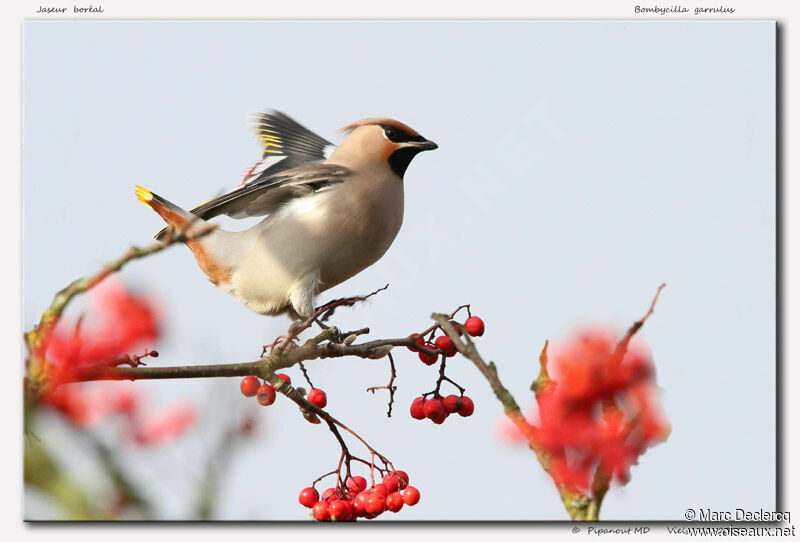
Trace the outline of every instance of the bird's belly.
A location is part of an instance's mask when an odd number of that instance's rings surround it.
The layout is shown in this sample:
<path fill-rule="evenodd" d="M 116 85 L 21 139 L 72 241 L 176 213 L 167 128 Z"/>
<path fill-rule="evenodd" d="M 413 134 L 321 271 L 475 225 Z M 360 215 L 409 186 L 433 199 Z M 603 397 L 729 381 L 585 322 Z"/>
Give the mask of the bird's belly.
<path fill-rule="evenodd" d="M 289 295 L 298 278 L 296 271 L 290 267 L 266 246 L 257 244 L 232 275 L 231 279 L 233 294 L 237 299 L 253 311 L 264 314 L 276 314 L 282 312 L 289 303 Z"/>

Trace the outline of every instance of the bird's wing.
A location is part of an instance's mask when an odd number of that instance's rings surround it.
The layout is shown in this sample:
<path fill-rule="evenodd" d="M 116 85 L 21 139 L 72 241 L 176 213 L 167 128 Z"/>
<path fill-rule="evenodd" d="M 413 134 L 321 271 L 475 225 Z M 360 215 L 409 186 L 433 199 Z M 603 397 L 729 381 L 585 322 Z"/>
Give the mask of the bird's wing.
<path fill-rule="evenodd" d="M 263 158 L 257 162 L 245 173 L 243 184 L 247 184 L 292 168 L 311 163 L 322 162 L 332 153 L 336 146 L 330 142 L 309 130 L 286 115 L 278 111 L 271 110 L 266 112 L 254 114 L 251 121 L 256 135 L 263 145 Z"/>
<path fill-rule="evenodd" d="M 275 211 L 277 207 L 292 199 L 302 197 L 328 188 L 344 181 L 350 170 L 338 165 L 317 163 L 305 165 L 280 172 L 276 174 L 258 179 L 211 200 L 193 209 L 192 213 L 203 218 L 224 214 L 233 218 L 242 218 L 267 215 Z"/>
<path fill-rule="evenodd" d="M 223 214 L 236 218 L 265 215 L 274 210 L 275 206 L 289 198 L 292 193 L 301 195 L 305 192 L 313 191 L 312 187 L 324 183 L 323 179 L 327 177 L 331 182 L 338 177 L 332 170 L 298 170 L 303 166 L 322 164 L 335 149 L 335 145 L 309 130 L 279 111 L 272 110 L 254 114 L 251 121 L 256 134 L 263 146 L 263 158 L 245 173 L 243 182 L 227 193 L 194 208 L 190 211 L 204 220 Z M 297 170 L 297 177 L 293 180 L 284 174 L 291 170 Z M 163 229 L 156 235 L 156 239 L 163 238 L 167 229 Z M 317 179 L 306 182 L 302 179 Z"/>

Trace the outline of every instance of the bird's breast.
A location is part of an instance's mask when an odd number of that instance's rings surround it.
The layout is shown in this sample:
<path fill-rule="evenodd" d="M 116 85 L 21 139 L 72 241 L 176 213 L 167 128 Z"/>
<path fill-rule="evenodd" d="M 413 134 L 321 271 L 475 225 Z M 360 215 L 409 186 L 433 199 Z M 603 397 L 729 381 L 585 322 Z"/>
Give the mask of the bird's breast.
<path fill-rule="evenodd" d="M 272 240 L 300 272 L 319 271 L 322 291 L 346 280 L 377 261 L 388 250 L 399 231 L 402 224 L 404 203 L 402 181 L 396 178 L 370 178 L 365 176 L 349 179 L 343 183 L 290 203 L 284 210 L 284 227 L 276 228 Z"/>

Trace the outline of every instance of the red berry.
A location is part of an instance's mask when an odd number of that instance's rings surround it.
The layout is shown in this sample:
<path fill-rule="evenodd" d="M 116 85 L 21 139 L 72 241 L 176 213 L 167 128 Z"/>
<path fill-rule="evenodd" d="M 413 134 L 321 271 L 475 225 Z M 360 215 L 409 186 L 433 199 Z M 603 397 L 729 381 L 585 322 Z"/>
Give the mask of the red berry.
<path fill-rule="evenodd" d="M 280 378 L 289 384 L 291 384 L 291 379 L 288 375 L 281 373 L 275 375 Z"/>
<path fill-rule="evenodd" d="M 300 504 L 306 507 L 311 508 L 319 501 L 319 494 L 315 488 L 311 487 L 307 487 L 300 492 L 299 499 Z"/>
<path fill-rule="evenodd" d="M 408 485 L 409 481 L 409 477 L 407 473 L 405 471 L 399 470 L 394 473 L 398 476 L 399 480 L 398 486 L 400 489 L 404 488 Z"/>
<path fill-rule="evenodd" d="M 426 400 L 423 408 L 425 416 L 430 419 L 436 418 L 440 416 L 444 413 L 444 408 L 441 401 L 435 398 Z"/>
<path fill-rule="evenodd" d="M 385 498 L 381 493 L 373 492 L 367 499 L 365 508 L 366 512 L 370 515 L 378 515 L 384 511 L 386 505 Z"/>
<path fill-rule="evenodd" d="M 347 521 L 352 516 L 353 510 L 352 505 L 348 502 L 344 500 L 335 500 L 329 504 L 329 510 L 330 518 L 334 521 Z"/>
<path fill-rule="evenodd" d="M 462 405 L 460 411 L 459 409 L 459 414 L 464 417 L 467 417 L 472 415 L 474 411 L 474 403 L 470 397 L 466 396 L 462 396 L 461 399 Z"/>
<path fill-rule="evenodd" d="M 416 488 L 412 486 L 408 486 L 402 493 L 403 499 L 406 505 L 412 506 L 418 503 L 420 499 L 420 492 Z"/>
<path fill-rule="evenodd" d="M 382 481 L 386 489 L 389 494 L 397 490 L 399 481 L 396 475 L 392 473 L 387 473 L 389 474 L 384 475 Z"/>
<path fill-rule="evenodd" d="M 259 380 L 254 376 L 250 375 L 243 378 L 241 382 L 240 387 L 242 394 L 248 397 L 256 396 L 259 385 Z"/>
<path fill-rule="evenodd" d="M 399 512 L 401 508 L 402 509 L 404 502 L 402 495 L 396 491 L 391 493 L 390 493 L 386 499 L 386 507 L 390 510 L 395 513 Z"/>
<path fill-rule="evenodd" d="M 436 424 L 442 424 L 449 415 L 448 411 L 443 410 L 441 414 L 430 419 Z"/>
<path fill-rule="evenodd" d="M 357 493 L 365 490 L 367 486 L 367 482 L 365 478 L 361 476 L 354 476 L 349 479 L 348 480 L 346 485 L 349 490 Z"/>
<path fill-rule="evenodd" d="M 360 491 L 353 502 L 354 508 L 357 514 L 362 514 L 362 515 L 367 513 L 366 508 L 367 502 L 372 493 L 371 491 L 365 491 Z"/>
<path fill-rule="evenodd" d="M 419 352 L 419 359 L 427 365 L 431 365 L 435 363 L 438 359 L 438 354 L 429 355 L 423 352 Z M 426 342 L 423 346 L 430 349 L 435 349 L 434 345 Z"/>
<path fill-rule="evenodd" d="M 460 400 L 458 396 L 453 395 L 449 395 L 442 400 L 445 411 L 449 413 L 454 413 L 459 411 L 462 405 Z"/>
<path fill-rule="evenodd" d="M 322 495 L 321 500 L 326 501 L 327 501 L 336 495 L 336 489 L 332 487 L 327 489 L 322 493 Z"/>
<path fill-rule="evenodd" d="M 408 485 L 408 475 L 403 471 L 390 472 L 383 477 L 383 483 L 386 487 L 389 494 L 395 492 L 399 489 L 402 489 Z"/>
<path fill-rule="evenodd" d="M 420 420 L 425 418 L 424 407 L 426 400 L 422 397 L 416 397 L 412 402 L 410 408 L 410 413 L 412 418 Z"/>
<path fill-rule="evenodd" d="M 448 336 L 443 335 L 439 337 L 435 340 L 435 347 L 443 351 L 446 357 L 453 357 L 457 352 L 457 351 L 453 342 Z"/>
<path fill-rule="evenodd" d="M 258 388 L 257 393 L 257 400 L 261 405 L 266 406 L 273 404 L 276 398 L 276 393 L 274 388 L 268 383 L 264 383 Z"/>
<path fill-rule="evenodd" d="M 313 515 L 317 521 L 328 521 L 330 518 L 329 505 L 326 501 L 322 500 L 314 504 L 312 509 Z"/>
<path fill-rule="evenodd" d="M 327 404 L 327 398 L 325 392 L 321 390 L 316 388 L 312 388 L 308 393 L 307 400 L 316 406 L 320 408 L 324 408 Z"/>
<path fill-rule="evenodd" d="M 409 338 L 416 338 L 416 344 L 423 346 L 425 342 L 424 338 L 419 335 L 418 333 L 415 333 L 411 335 L 410 334 Z M 407 346 L 408 349 L 413 352 L 418 352 L 415 348 L 411 346 Z"/>
<path fill-rule="evenodd" d="M 472 336 L 483 336 L 485 329 L 485 325 L 481 318 L 475 316 L 471 316 L 465 323 L 465 327 L 467 332 Z"/>
<path fill-rule="evenodd" d="M 372 487 L 372 491 L 381 495 L 385 498 L 388 494 L 389 493 L 388 489 L 386 485 L 382 483 L 378 483 Z"/>
<path fill-rule="evenodd" d="M 450 320 L 452 321 L 449 322 L 454 329 L 458 335 L 463 335 L 463 328 L 461 324 L 455 321 Z"/>

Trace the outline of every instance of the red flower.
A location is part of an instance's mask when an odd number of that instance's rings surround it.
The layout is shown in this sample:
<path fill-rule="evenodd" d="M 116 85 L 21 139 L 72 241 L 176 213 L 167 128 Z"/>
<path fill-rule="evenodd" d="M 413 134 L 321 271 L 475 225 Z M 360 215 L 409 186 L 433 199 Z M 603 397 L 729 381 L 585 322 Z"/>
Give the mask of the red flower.
<path fill-rule="evenodd" d="M 597 468 L 603 468 L 620 483 L 628 482 L 630 468 L 648 448 L 666 439 L 669 432 L 669 426 L 658 404 L 653 363 L 649 351 L 641 342 L 633 341 L 624 349 L 617 350 L 618 342 L 610 332 L 595 329 L 582 332 L 569 342 L 549 348 L 548 372 L 553 384 L 542 389 L 537 397 L 539 423 L 534 423 L 536 444 L 546 451 L 550 459 L 549 472 L 557 483 L 578 491 L 588 490 Z"/>
<path fill-rule="evenodd" d="M 137 443 L 145 445 L 160 444 L 180 435 L 194 425 L 196 416 L 194 407 L 187 404 L 177 404 L 157 414 L 142 419 L 143 402 L 141 394 L 128 385 L 122 383 L 94 382 L 77 382 L 98 375 L 106 368 L 132 362 L 130 354 L 150 345 L 158 337 L 160 320 L 151 301 L 127 291 L 120 283 L 108 279 L 88 293 L 90 310 L 81 322 L 71 323 L 61 319 L 42 342 L 42 347 L 34 354 L 44 360 L 44 366 L 41 396 L 42 401 L 60 412 L 68 421 L 81 428 L 85 428 L 111 415 L 120 415 L 124 421 L 124 427 Z"/>
<path fill-rule="evenodd" d="M 43 393 L 45 397 L 60 385 L 78 380 L 84 375 L 100 371 L 105 367 L 117 365 L 131 352 L 155 341 L 159 333 L 159 318 L 152 304 L 144 298 L 128 292 L 117 282 L 107 280 L 89 292 L 90 311 L 86 323 L 80 322 L 74 324 L 61 320 L 45 340 L 39 355 L 46 359 L 46 376 Z"/>

